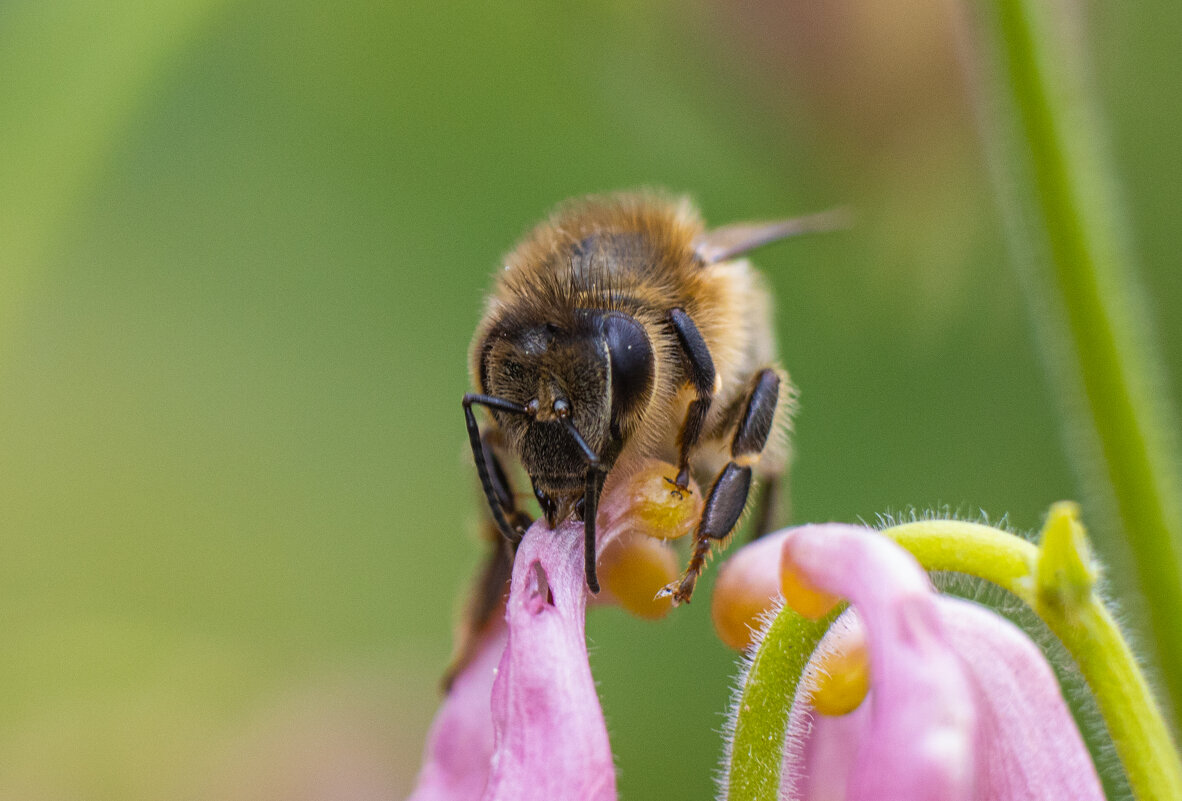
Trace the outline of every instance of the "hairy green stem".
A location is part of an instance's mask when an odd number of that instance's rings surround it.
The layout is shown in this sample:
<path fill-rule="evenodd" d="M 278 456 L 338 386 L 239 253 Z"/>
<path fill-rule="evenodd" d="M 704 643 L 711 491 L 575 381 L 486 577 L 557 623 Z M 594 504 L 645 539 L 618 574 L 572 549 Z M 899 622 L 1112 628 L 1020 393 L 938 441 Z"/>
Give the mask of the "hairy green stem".
<path fill-rule="evenodd" d="M 822 637 L 837 616 L 838 610 L 817 621 L 810 620 L 785 607 L 770 623 L 752 658 L 735 712 L 727 779 L 727 801 L 775 801 L 779 796 L 784 740 L 794 697 L 805 667 Z"/>
<path fill-rule="evenodd" d="M 1016 249 L 1025 255 L 1026 285 L 1069 431 L 1067 439 L 1093 499 L 1111 520 L 1101 518 L 1106 536 L 1126 541 L 1139 589 L 1147 601 L 1149 637 L 1176 720 L 1182 720 L 1182 671 L 1173 669 L 1182 662 L 1182 480 L 1179 476 L 1176 431 L 1164 397 L 1166 390 L 1140 288 L 1125 250 L 1120 208 L 1099 138 L 1096 111 L 1091 105 L 1070 34 L 1077 20 L 1066 17 L 1064 4 L 1033 0 L 999 0 L 992 6 L 1000 80 L 996 82 L 995 143 L 1003 177 L 998 182 L 1008 207 Z"/>

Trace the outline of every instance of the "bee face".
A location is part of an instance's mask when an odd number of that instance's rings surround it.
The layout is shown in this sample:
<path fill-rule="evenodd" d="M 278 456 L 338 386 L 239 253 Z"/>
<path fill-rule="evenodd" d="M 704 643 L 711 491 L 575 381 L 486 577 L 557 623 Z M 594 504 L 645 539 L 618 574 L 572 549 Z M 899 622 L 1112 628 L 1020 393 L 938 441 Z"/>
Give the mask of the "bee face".
<path fill-rule="evenodd" d="M 496 413 L 497 420 L 525 469 L 539 487 L 549 492 L 582 491 L 587 464 L 581 449 L 561 419 L 566 416 L 591 450 L 599 455 L 608 443 L 610 424 L 610 370 L 604 341 L 590 325 L 571 329 L 554 324 L 544 324 L 513 332 L 492 332 L 483 363 L 486 392 L 522 405 L 528 414 Z"/>

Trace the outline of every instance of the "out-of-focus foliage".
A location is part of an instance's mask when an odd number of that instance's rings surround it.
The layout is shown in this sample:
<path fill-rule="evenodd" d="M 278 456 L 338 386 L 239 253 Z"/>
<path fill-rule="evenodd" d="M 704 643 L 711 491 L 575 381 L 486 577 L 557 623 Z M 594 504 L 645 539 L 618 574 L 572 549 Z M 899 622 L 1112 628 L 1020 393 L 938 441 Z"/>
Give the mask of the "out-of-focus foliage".
<path fill-rule="evenodd" d="M 480 553 L 472 532 L 478 509 L 457 400 L 466 387 L 465 350 L 488 276 L 516 237 L 558 199 L 585 192 L 655 184 L 694 195 L 712 222 L 802 213 L 846 202 L 859 211 L 854 232 L 785 243 L 755 256 L 776 290 L 782 358 L 802 391 L 792 486 L 794 520 L 850 520 L 913 504 L 1010 515 L 1012 524 L 1032 529 L 1050 501 L 1076 494 L 986 182 L 948 20 L 923 4 L 828 3 L 824 13 L 793 4 L 542 4 L 184 2 L 89 4 L 16 0 L 0 7 L 0 634 L 0 798 L 396 798 L 410 786 L 448 649 L 455 602 Z M 597 609 L 587 624 L 625 798 L 709 797 L 733 658 L 712 636 L 705 602 L 652 623 Z M 1182 7 L 1157 2 L 1152 9 L 1096 5 L 1087 24 L 1100 96 L 1168 361 L 1182 362 L 1182 328 L 1167 312 L 1182 299 L 1173 195 L 1182 175 L 1172 144 L 1182 107 L 1173 85 Z M 1092 529 L 1119 593 L 1128 589 L 1118 544 Z"/>

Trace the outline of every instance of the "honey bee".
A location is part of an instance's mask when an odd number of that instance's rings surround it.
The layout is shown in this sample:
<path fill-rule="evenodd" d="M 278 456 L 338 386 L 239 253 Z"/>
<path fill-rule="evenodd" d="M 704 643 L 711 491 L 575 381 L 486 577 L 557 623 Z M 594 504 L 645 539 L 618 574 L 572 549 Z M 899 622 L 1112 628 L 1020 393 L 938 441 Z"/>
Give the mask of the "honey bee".
<path fill-rule="evenodd" d="M 662 591 L 676 603 L 689 602 L 713 543 L 728 539 L 743 513 L 755 477 L 766 485 L 756 529 L 767 527 L 775 487 L 787 460 L 786 432 L 795 395 L 785 372 L 777 363 L 772 336 L 770 296 L 762 279 L 740 255 L 754 248 L 796 234 L 835 227 L 833 212 L 778 222 L 733 225 L 707 232 L 691 203 L 653 194 L 625 193 L 571 200 L 529 233 L 505 259 L 472 340 L 469 362 L 475 392 L 464 395 L 463 406 L 474 461 L 496 527 L 511 549 L 532 521 L 517 501 L 505 464 L 514 459 L 528 478 L 541 511 L 550 527 L 572 516 L 584 522 L 586 585 L 598 593 L 595 557 L 596 513 L 604 484 L 643 459 L 659 458 L 677 468 L 667 479 L 672 492 L 689 492 L 691 476 L 709 488 L 684 575 Z M 486 609 L 500 596 L 507 571 L 504 559 L 486 569 L 482 604 Z M 486 408 L 489 421 L 482 434 L 472 407 Z"/>

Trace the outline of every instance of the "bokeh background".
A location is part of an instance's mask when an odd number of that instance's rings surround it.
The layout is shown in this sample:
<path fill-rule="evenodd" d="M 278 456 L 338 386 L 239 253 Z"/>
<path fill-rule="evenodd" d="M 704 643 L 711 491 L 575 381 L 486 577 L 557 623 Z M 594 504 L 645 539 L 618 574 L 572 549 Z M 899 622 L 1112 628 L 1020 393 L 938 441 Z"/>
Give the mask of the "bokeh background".
<path fill-rule="evenodd" d="M 773 246 L 755 256 L 776 291 L 781 356 L 802 391 L 791 492 L 796 521 L 873 519 L 878 512 L 945 507 L 1034 529 L 1050 501 L 1079 495 L 993 202 L 965 85 L 952 5 L 902 1 L 489 3 L 172 0 L 156 3 L 6 0 L 0 11 L 0 799 L 391 799 L 409 792 L 433 709 L 458 600 L 480 554 L 474 531 L 479 508 L 460 415 L 468 340 L 498 257 L 557 200 L 582 193 L 653 185 L 692 195 L 712 223 L 798 214 L 847 203 L 859 212 L 855 230 Z M 587 627 L 625 799 L 710 798 L 736 659 L 710 633 L 707 582 L 698 602 L 655 624 L 595 609 Z M 1162 389 L 1180 398 L 1182 228 L 1177 227 L 1180 4 L 1084 4 L 1082 9 L 1094 80 L 1172 383 Z M 1137 608 L 1118 542 L 1092 530 L 1133 627 Z"/>

